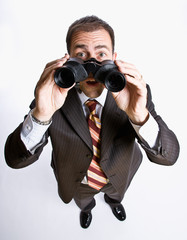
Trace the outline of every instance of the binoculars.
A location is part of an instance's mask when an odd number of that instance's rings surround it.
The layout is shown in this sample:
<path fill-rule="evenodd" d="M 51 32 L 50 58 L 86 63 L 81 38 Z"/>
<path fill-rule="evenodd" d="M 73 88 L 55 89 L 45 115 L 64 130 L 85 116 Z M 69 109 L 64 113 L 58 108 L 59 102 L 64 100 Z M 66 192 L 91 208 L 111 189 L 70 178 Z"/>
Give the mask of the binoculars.
<path fill-rule="evenodd" d="M 119 72 L 117 67 L 113 61 L 111 60 L 105 60 L 101 62 L 97 61 L 95 58 L 91 58 L 86 61 L 81 60 L 83 59 L 75 58 L 71 58 L 60 68 L 59 68 L 55 71 L 54 78 L 55 82 L 59 87 L 63 88 L 67 88 L 71 87 L 74 83 L 78 83 L 85 80 L 89 75 L 91 73 L 93 74 L 93 78 L 98 82 L 103 83 L 108 90 L 112 92 L 118 92 L 122 90 L 125 86 L 126 84 L 126 80 L 124 75 L 120 72 Z"/>

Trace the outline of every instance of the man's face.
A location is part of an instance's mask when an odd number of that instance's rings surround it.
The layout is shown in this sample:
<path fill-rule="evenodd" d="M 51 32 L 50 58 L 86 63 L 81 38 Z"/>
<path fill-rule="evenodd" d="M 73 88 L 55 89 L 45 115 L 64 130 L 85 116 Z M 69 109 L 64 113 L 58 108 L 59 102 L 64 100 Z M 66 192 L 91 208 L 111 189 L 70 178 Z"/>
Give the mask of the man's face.
<path fill-rule="evenodd" d="M 71 41 L 70 56 L 71 57 L 75 57 L 80 58 L 85 61 L 91 58 L 94 58 L 99 61 L 108 60 L 115 60 L 116 58 L 116 53 L 112 53 L 112 44 L 111 39 L 109 34 L 106 30 L 102 29 L 101 29 L 91 32 L 85 32 L 81 31 L 74 34 Z M 80 88 L 88 97 L 93 98 L 99 97 L 105 87 L 102 83 L 96 82 L 92 75 L 93 74 L 89 74 L 88 78 L 80 83 Z"/>

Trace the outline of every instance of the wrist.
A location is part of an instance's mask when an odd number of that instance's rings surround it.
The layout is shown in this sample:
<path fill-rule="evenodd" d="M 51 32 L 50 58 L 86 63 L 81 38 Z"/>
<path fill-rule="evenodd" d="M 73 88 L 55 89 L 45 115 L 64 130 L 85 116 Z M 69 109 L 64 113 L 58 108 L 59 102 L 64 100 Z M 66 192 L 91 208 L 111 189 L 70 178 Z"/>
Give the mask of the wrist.
<path fill-rule="evenodd" d="M 139 114 L 134 115 L 131 117 L 129 117 L 133 124 L 140 126 L 142 126 L 147 122 L 149 118 L 149 113 L 147 109 L 145 112 L 138 115 Z"/>
<path fill-rule="evenodd" d="M 46 125 L 50 124 L 52 120 L 52 116 L 42 114 L 38 113 L 36 109 L 33 109 L 31 112 L 31 116 L 33 121 L 41 125 Z"/>

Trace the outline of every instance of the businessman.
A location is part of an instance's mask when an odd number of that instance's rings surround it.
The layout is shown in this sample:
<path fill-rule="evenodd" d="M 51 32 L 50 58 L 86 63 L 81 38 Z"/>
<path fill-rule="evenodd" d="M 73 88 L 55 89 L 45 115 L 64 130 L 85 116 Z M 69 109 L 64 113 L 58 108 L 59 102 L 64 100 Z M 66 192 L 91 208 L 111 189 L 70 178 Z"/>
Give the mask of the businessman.
<path fill-rule="evenodd" d="M 115 41 L 114 32 L 109 24 L 95 16 L 86 16 L 74 22 L 68 29 L 66 40 L 68 54 L 61 58 L 47 64 L 35 88 L 35 98 L 30 106 L 30 111 L 24 120 L 8 138 L 5 147 L 5 158 L 8 165 L 13 168 L 23 168 L 35 162 L 39 157 L 50 137 L 52 145 L 52 159 L 51 163 L 58 185 L 58 192 L 63 202 L 68 203 L 73 199 L 80 209 L 80 223 L 83 228 L 88 228 L 92 220 L 92 210 L 96 204 L 94 196 L 100 192 L 104 192 L 104 200 L 110 207 L 115 217 L 122 222 L 126 219 L 125 209 L 121 203 L 124 197 L 125 193 L 140 165 L 142 160 L 141 146 L 150 161 L 162 165 L 173 165 L 177 160 L 179 153 L 179 144 L 175 135 L 156 112 L 152 99 L 150 88 L 144 80 L 141 74 L 134 65 L 118 59 L 115 50 Z M 112 60 L 126 79 L 126 84 L 124 88 L 117 92 L 108 91 L 104 84 L 95 80 L 91 71 L 86 79 L 78 84 L 74 84 L 68 88 L 61 88 L 54 82 L 54 73 L 68 61 L 70 57 L 77 58 L 85 61 L 92 59 L 102 62 L 106 60 Z"/>

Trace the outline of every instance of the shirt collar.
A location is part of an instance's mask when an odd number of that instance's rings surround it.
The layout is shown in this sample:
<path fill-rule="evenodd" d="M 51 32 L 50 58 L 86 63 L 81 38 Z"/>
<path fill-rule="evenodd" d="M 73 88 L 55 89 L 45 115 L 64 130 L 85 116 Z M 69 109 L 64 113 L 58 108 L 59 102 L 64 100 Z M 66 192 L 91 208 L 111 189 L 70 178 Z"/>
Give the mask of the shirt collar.
<path fill-rule="evenodd" d="M 85 93 L 81 91 L 80 93 L 79 89 L 77 92 L 82 104 L 83 106 L 84 104 L 88 99 L 92 100 L 96 100 L 97 102 L 103 106 L 104 106 L 106 98 L 108 91 L 105 87 L 104 89 L 100 96 L 96 98 L 90 98 L 84 94 Z"/>

